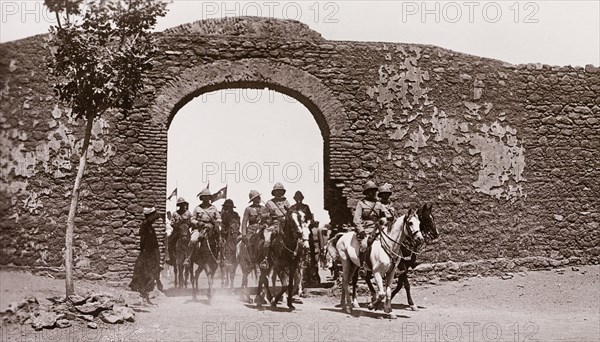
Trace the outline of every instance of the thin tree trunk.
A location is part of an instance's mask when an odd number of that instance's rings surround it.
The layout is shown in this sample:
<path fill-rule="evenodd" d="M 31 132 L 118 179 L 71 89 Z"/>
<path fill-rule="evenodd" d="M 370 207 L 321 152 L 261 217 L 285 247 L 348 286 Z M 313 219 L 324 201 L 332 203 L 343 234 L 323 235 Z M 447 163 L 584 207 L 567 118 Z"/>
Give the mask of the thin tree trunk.
<path fill-rule="evenodd" d="M 79 197 L 80 184 L 83 177 L 87 161 L 87 153 L 91 137 L 91 133 L 93 125 L 93 118 L 87 118 L 85 134 L 77 174 L 72 192 L 72 198 L 68 216 L 65 238 L 65 249 L 66 293 L 67 296 L 74 294 L 73 271 L 73 252 L 72 248 L 73 244 L 73 238 L 74 224 Z"/>

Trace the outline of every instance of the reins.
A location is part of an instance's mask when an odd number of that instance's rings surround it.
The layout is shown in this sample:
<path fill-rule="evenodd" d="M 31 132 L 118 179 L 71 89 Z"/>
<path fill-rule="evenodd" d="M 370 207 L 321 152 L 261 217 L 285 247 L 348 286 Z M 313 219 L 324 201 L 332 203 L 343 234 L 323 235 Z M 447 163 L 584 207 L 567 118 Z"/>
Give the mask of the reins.
<path fill-rule="evenodd" d="M 381 243 L 383 249 L 390 258 L 397 268 L 400 259 L 401 261 L 404 257 L 402 253 L 402 248 L 399 254 L 394 252 L 387 247 L 386 244 Z M 405 247 L 407 249 L 412 253 L 418 254 L 419 253 L 414 251 L 408 247 L 404 242 L 399 242 L 393 239 L 386 233 L 381 225 L 379 225 L 379 235 L 383 235 L 388 240 L 401 247 Z M 420 229 L 413 232 L 408 232 L 407 230 L 406 237 L 413 241 L 414 237 L 420 230 Z M 402 230 L 399 235 L 398 240 L 402 240 L 402 236 L 407 227 L 406 221 L 405 223 L 404 221 Z"/>

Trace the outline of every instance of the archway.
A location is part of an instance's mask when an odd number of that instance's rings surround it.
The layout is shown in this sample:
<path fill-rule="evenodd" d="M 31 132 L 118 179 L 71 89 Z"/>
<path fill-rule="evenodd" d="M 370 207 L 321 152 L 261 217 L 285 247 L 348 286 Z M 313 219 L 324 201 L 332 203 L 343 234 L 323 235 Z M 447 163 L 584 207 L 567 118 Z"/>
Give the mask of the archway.
<path fill-rule="evenodd" d="M 230 88 L 200 95 L 189 102 L 178 111 L 169 125 L 168 136 L 167 186 L 170 195 L 173 189 L 177 188 L 177 195 L 185 198 L 193 208 L 199 203 L 197 194 L 209 184 L 212 194 L 227 186 L 227 198 L 232 200 L 241 216 L 248 203 L 248 191 L 259 190 L 265 203 L 271 197 L 270 192 L 274 182 L 282 182 L 287 190 L 286 197 L 292 205 L 295 191 L 302 191 L 305 197 L 305 203 L 311 207 L 316 220 L 327 223 L 330 217 L 323 209 L 323 135 L 307 108 L 292 98 L 271 90 L 240 88 Z M 175 210 L 175 197 L 166 202 L 167 210 Z M 221 207 L 222 202 L 216 202 L 217 209 Z"/>
<path fill-rule="evenodd" d="M 195 67 L 186 70 L 173 80 L 169 82 L 158 91 L 154 101 L 149 110 L 150 119 L 153 124 L 167 129 L 178 111 L 186 104 L 194 98 L 203 94 L 218 90 L 235 88 L 258 89 L 268 88 L 291 97 L 295 99 L 307 108 L 313 116 L 321 132 L 323 139 L 323 183 L 324 205 L 327 210 L 336 204 L 334 200 L 335 194 L 341 191 L 336 189 L 336 185 L 331 180 L 331 166 L 335 161 L 331 154 L 331 145 L 341 142 L 342 134 L 346 128 L 347 119 L 343 105 L 318 78 L 302 70 L 289 65 L 282 64 L 260 59 L 245 59 L 237 61 L 220 61 Z M 166 171 L 161 182 L 166 185 Z"/>

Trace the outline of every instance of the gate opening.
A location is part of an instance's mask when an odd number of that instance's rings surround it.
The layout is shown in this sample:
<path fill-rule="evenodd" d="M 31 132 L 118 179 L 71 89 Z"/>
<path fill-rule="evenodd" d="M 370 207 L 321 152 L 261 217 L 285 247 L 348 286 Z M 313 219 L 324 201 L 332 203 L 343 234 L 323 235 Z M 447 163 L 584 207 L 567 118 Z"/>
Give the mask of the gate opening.
<path fill-rule="evenodd" d="M 271 191 L 275 182 L 282 182 L 287 191 L 285 195 L 290 204 L 294 203 L 293 196 L 296 191 L 302 191 L 305 203 L 310 206 L 316 220 L 322 223 L 329 222 L 329 214 L 324 208 L 324 137 L 311 112 L 301 103 L 294 98 L 271 89 L 233 88 L 204 93 L 188 102 L 174 116 L 168 129 L 167 197 L 177 188 L 177 195 L 168 200 L 166 206 L 168 211 L 176 210 L 176 197 L 182 196 L 190 203 L 190 211 L 199 204 L 198 193 L 208 186 L 213 194 L 226 187 L 228 199 L 232 199 L 240 216 L 248 204 L 248 195 L 250 190 L 260 191 L 263 203 L 272 198 Z M 220 210 L 223 203 L 222 198 L 213 204 Z"/>

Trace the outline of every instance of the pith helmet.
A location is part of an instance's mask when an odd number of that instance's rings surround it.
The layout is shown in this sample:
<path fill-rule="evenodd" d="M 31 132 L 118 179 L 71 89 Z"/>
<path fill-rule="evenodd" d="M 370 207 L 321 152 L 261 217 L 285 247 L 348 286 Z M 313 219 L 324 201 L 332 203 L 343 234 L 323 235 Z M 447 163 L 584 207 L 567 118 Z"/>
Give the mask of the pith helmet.
<path fill-rule="evenodd" d="M 386 193 L 392 193 L 392 188 L 391 184 L 387 183 L 386 183 L 379 187 L 379 191 L 378 189 L 379 194 Z"/>
<path fill-rule="evenodd" d="M 198 195 L 198 196 L 201 200 L 203 196 L 209 196 L 210 198 L 211 194 L 210 190 L 206 188 L 207 189 L 202 190 Z"/>
<path fill-rule="evenodd" d="M 233 201 L 230 199 L 226 199 L 223 204 L 222 207 L 228 207 L 226 206 L 233 208 L 235 208 Z"/>
<path fill-rule="evenodd" d="M 188 204 L 188 203 L 183 197 L 179 197 L 177 200 L 177 206 L 184 204 Z"/>
<path fill-rule="evenodd" d="M 254 190 L 251 190 L 249 194 L 249 202 L 251 202 L 257 197 L 262 195 L 258 192 L 259 191 Z"/>
<path fill-rule="evenodd" d="M 369 190 L 373 189 L 377 190 L 378 188 L 376 184 L 372 181 L 370 180 L 364 185 L 363 189 L 363 193 L 364 193 Z"/>
<path fill-rule="evenodd" d="M 271 193 L 274 197 L 275 195 L 275 191 L 280 190 L 284 192 L 285 194 L 286 190 L 281 182 L 276 182 L 274 186 Z"/>
<path fill-rule="evenodd" d="M 304 197 L 301 191 L 296 191 L 296 193 L 294 195 L 293 199 L 296 200 L 303 200 L 304 198 Z"/>

